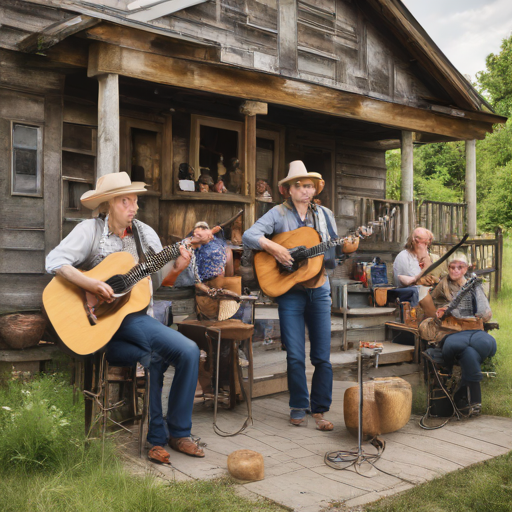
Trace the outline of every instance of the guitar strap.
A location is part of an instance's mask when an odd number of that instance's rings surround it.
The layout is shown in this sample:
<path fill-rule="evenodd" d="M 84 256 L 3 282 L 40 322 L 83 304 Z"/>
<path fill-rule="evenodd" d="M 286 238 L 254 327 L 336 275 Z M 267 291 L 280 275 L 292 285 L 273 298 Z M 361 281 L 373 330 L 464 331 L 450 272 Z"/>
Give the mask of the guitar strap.
<path fill-rule="evenodd" d="M 336 246 L 326 251 L 324 259 L 326 268 L 331 269 L 336 268 L 336 260 L 335 262 L 336 254 Z M 334 230 L 334 229 L 327 213 L 325 209 L 321 206 L 317 206 L 317 209 L 320 209 L 323 214 L 327 228 L 329 236 L 331 240 L 339 238 Z"/>
<path fill-rule="evenodd" d="M 325 210 L 325 209 L 320 206 L 320 209 L 324 215 L 328 230 L 330 238 L 333 239 L 337 239 L 338 237 L 334 230 L 331 222 L 328 215 Z"/>
<path fill-rule="evenodd" d="M 137 252 L 139 259 L 139 263 L 142 263 L 147 261 L 146 255 L 145 255 L 140 238 L 139 232 L 135 222 L 133 222 L 132 225 L 132 231 L 133 233 L 136 246 Z"/>

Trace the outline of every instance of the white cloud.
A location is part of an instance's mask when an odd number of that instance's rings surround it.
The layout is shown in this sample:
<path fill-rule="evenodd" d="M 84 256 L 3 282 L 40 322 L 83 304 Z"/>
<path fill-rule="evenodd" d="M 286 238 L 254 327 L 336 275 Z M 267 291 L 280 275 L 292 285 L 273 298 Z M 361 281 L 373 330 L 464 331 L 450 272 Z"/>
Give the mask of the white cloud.
<path fill-rule="evenodd" d="M 512 2 L 508 0 L 449 0 L 431 0 L 427 3 L 423 0 L 404 0 L 405 4 L 423 27 L 458 70 L 464 74 L 470 74 L 472 78 L 479 71 L 485 69 L 485 57 L 491 53 L 499 53 L 502 40 L 510 35 L 512 31 Z"/>

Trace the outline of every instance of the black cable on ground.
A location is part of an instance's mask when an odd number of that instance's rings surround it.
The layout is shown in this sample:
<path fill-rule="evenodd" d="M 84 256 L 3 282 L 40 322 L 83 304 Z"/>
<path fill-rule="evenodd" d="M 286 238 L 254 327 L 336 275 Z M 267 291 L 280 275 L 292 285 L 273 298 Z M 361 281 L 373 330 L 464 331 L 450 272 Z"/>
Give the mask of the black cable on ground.
<path fill-rule="evenodd" d="M 353 467 L 356 473 L 367 478 L 371 478 L 371 476 L 361 473 L 359 469 L 363 463 L 367 463 L 380 472 L 389 476 L 396 478 L 413 485 L 417 485 L 417 483 L 385 471 L 377 467 L 375 464 L 381 457 L 385 450 L 385 441 L 376 436 L 369 443 L 377 449 L 377 453 L 367 455 L 361 447 L 361 451 L 355 450 L 343 450 L 330 452 L 326 452 L 324 459 L 325 464 L 337 470 L 346 470 Z"/>

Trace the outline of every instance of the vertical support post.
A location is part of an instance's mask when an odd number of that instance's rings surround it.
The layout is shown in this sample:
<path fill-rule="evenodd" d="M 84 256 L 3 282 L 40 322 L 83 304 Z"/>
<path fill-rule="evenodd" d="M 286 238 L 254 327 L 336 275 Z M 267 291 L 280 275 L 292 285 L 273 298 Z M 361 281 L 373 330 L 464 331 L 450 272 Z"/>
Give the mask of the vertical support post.
<path fill-rule="evenodd" d="M 106 174 L 115 172 L 119 172 L 120 168 L 119 103 L 119 86 L 117 74 L 105 74 L 97 76 L 99 84 L 98 107 L 98 133 L 97 156 L 97 178 Z"/>
<path fill-rule="evenodd" d="M 244 160 L 243 164 L 245 168 L 245 183 L 243 192 L 250 198 L 251 202 L 245 206 L 244 213 L 244 228 L 248 229 L 255 223 L 255 195 L 256 173 L 256 150 L 257 136 L 256 115 L 266 115 L 268 111 L 268 107 L 267 103 L 251 101 L 245 101 L 240 107 L 240 112 L 245 115 L 244 134 Z"/>
<path fill-rule="evenodd" d="M 476 235 L 477 229 L 477 214 L 476 191 L 476 139 L 465 141 L 466 159 L 466 180 L 465 195 L 467 206 L 467 225 L 468 233 L 473 236 Z"/>
<path fill-rule="evenodd" d="M 409 131 L 402 131 L 401 138 L 401 175 L 402 179 L 401 186 L 401 200 L 411 202 L 413 201 L 413 132 Z M 411 224 L 413 219 L 411 218 L 408 206 L 406 205 L 403 210 L 402 227 L 402 240 L 405 242 L 413 226 Z"/>
<path fill-rule="evenodd" d="M 256 165 L 256 115 L 245 115 L 245 167 L 246 173 L 245 194 L 251 198 L 251 203 L 246 205 L 244 218 L 245 228 L 246 229 L 250 228 L 255 222 L 255 199 Z"/>

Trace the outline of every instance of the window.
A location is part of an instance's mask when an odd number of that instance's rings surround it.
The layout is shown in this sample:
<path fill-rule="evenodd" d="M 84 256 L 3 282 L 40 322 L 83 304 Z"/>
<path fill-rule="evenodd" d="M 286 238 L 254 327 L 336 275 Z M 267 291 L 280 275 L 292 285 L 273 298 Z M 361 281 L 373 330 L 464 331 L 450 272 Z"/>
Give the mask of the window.
<path fill-rule="evenodd" d="M 41 127 L 21 124 L 17 123 L 12 123 L 12 170 L 11 193 L 15 195 L 42 196 L 42 131 Z"/>
<path fill-rule="evenodd" d="M 242 196 L 246 195 L 245 164 L 243 160 L 243 123 L 235 121 L 192 115 L 191 121 L 190 163 L 195 173 L 194 177 L 198 182 L 199 190 L 210 192 L 218 191 L 215 186 L 220 180 L 224 183 L 225 191 Z M 201 188 L 202 181 L 209 186 Z"/>

